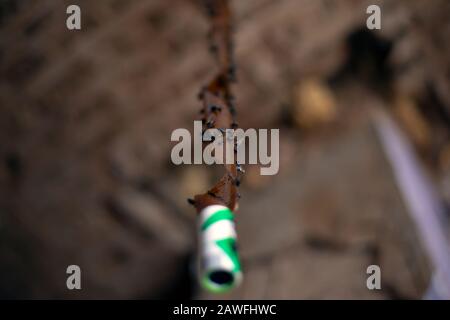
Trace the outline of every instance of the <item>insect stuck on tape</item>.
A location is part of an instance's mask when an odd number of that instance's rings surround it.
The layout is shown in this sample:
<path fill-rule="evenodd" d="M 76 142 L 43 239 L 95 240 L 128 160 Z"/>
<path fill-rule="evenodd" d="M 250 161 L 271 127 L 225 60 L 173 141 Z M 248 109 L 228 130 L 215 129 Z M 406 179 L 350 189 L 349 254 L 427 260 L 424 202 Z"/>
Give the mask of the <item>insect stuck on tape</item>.
<path fill-rule="evenodd" d="M 199 219 L 199 276 L 200 282 L 205 289 L 214 293 L 221 293 L 226 292 L 239 285 L 242 280 L 242 271 L 236 247 L 237 241 L 234 219 L 234 214 L 228 207 L 220 205 L 209 205 L 200 212 Z"/>

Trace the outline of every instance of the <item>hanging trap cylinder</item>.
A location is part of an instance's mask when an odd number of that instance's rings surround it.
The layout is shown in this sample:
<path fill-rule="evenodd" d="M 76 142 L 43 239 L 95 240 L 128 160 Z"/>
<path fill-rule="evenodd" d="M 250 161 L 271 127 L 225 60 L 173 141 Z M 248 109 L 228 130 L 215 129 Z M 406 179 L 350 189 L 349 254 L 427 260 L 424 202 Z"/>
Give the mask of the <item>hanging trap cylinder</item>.
<path fill-rule="evenodd" d="M 200 283 L 207 290 L 214 293 L 221 293 L 226 292 L 239 285 L 242 280 L 242 271 L 236 246 L 237 240 L 233 213 L 228 207 L 221 205 L 209 205 L 202 210 L 199 215 L 199 241 L 198 268 Z"/>

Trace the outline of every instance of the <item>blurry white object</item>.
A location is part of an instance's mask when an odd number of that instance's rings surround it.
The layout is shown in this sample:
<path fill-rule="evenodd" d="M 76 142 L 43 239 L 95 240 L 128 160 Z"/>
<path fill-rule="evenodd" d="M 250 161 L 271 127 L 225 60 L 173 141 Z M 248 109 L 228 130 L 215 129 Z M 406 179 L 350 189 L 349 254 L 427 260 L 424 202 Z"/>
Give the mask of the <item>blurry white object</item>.
<path fill-rule="evenodd" d="M 383 110 L 377 110 L 375 114 L 375 125 L 384 150 L 391 165 L 399 188 L 401 192 L 407 207 L 416 225 L 418 231 L 424 243 L 434 268 L 432 280 L 426 293 L 423 299 L 450 299 L 450 252 L 443 227 L 445 219 L 443 206 L 429 178 L 422 169 L 408 140 L 392 119 Z"/>
<path fill-rule="evenodd" d="M 242 280 L 242 272 L 236 248 L 236 235 L 233 212 L 227 207 L 219 205 L 210 205 L 201 211 L 199 217 L 199 278 L 203 287 L 209 291 L 216 293 L 226 292 L 237 286 Z"/>

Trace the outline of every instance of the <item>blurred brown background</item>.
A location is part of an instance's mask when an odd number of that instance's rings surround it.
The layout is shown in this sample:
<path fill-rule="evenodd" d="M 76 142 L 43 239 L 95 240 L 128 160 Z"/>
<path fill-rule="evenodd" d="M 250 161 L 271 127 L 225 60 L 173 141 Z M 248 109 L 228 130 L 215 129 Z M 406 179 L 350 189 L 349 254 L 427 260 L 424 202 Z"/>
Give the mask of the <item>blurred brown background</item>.
<path fill-rule="evenodd" d="M 195 248 L 195 214 L 185 199 L 215 182 L 208 168 L 199 166 L 173 166 L 170 161 L 170 133 L 178 127 L 192 128 L 200 107 L 195 95 L 216 71 L 205 40 L 209 24 L 198 1 L 108 0 L 38 1 L 0 0 L 0 298 L 203 298 L 212 297 L 198 289 L 192 271 Z M 387 110 L 405 130 L 439 189 L 443 199 L 450 199 L 450 83 L 450 2 L 446 0 L 338 0 L 233 0 L 238 83 L 235 87 L 239 124 L 245 128 L 280 128 L 281 162 L 279 175 L 261 178 L 257 167 L 248 167 L 241 188 L 242 198 L 237 220 L 245 279 L 240 289 L 224 297 L 241 298 L 361 298 L 365 299 L 420 298 L 429 284 L 430 268 L 426 253 L 399 193 L 391 171 L 373 129 L 370 110 L 378 108 Z M 369 291 L 366 287 L 366 267 L 372 263 L 382 266 L 382 291 Z M 82 11 L 82 31 L 68 31 L 65 25 L 67 5 L 78 4 Z M 366 29 L 366 7 L 378 3 L 382 9 L 382 30 L 373 32 Z M 66 290 L 66 268 L 75 263 L 82 269 L 82 291 Z"/>

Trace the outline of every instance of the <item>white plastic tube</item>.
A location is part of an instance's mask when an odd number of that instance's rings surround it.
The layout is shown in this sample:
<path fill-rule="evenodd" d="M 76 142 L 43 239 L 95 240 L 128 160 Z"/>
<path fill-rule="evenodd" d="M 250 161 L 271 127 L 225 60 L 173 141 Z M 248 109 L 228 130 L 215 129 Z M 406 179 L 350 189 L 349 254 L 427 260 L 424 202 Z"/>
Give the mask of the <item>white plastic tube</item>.
<path fill-rule="evenodd" d="M 201 285 L 207 290 L 216 293 L 226 292 L 237 286 L 242 280 L 242 272 L 236 247 L 237 236 L 236 233 L 233 212 L 227 207 L 220 205 L 212 205 L 205 208 L 200 212 L 199 219 L 199 277 Z"/>

